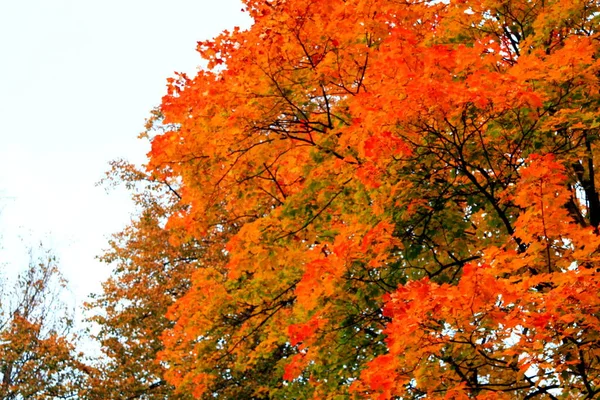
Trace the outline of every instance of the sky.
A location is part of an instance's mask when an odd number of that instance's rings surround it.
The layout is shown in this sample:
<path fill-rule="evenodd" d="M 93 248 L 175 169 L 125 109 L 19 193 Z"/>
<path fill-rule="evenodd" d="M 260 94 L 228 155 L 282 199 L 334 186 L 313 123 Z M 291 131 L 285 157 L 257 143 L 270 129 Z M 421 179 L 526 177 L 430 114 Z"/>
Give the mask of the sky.
<path fill-rule="evenodd" d="M 223 30 L 238 26 L 246 29 L 252 23 L 237 0 L 0 0 L 0 275 L 9 276 L 24 268 L 28 258 L 27 248 L 42 243 L 59 257 L 63 273 L 69 281 L 72 301 L 78 304 L 86 300 L 89 293 L 100 291 L 100 283 L 110 275 L 110 267 L 94 259 L 106 248 L 110 234 L 119 231 L 129 222 L 133 206 L 124 190 L 110 190 L 94 185 L 102 178 L 110 160 L 121 158 L 143 165 L 149 148 L 146 142 L 137 138 L 151 109 L 159 104 L 166 91 L 166 79 L 176 72 L 194 73 L 201 61 L 195 50 L 197 41 L 212 38 Z"/>

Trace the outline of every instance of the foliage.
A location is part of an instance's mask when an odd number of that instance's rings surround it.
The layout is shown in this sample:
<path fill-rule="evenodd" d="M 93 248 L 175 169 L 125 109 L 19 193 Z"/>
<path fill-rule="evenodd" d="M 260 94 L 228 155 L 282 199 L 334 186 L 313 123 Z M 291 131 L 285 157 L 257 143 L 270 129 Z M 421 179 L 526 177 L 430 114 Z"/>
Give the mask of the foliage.
<path fill-rule="evenodd" d="M 192 78 L 182 74 L 173 80 L 151 125 L 163 129 L 148 135 L 153 143 L 146 171 L 132 180 L 153 182 L 139 218 L 114 242 L 106 260 L 119 263 L 98 304 L 107 314 L 99 319 L 108 354 L 118 360 L 141 360 L 134 374 L 123 366 L 119 376 L 135 377 L 141 371 L 153 371 L 153 379 L 142 377 L 133 384 L 149 384 L 161 374 L 173 388 L 170 395 L 200 398 L 327 398 L 331 397 L 402 398 L 594 398 L 600 393 L 599 200 L 595 179 L 599 126 L 599 1 L 453 0 L 444 2 L 416 0 L 245 0 L 246 8 L 256 23 L 247 31 L 236 29 L 197 46 L 208 67 Z"/>
<path fill-rule="evenodd" d="M 60 296 L 67 283 L 59 272 L 56 259 L 48 250 L 35 259 L 31 250 L 31 260 L 27 269 L 19 275 L 15 286 L 11 291 L 2 293 L 0 328 L 0 396 L 4 399 L 24 399 L 75 398 L 84 393 L 87 373 L 91 372 L 80 360 L 80 356 L 75 352 L 74 339 L 69 333 L 72 327 L 72 319 L 66 306 L 61 300 Z"/>
<path fill-rule="evenodd" d="M 123 182 L 132 193 L 134 202 L 140 209 L 139 215 L 124 231 L 114 236 L 110 243 L 110 249 L 101 257 L 102 261 L 114 264 L 113 277 L 103 284 L 104 293 L 93 297 L 87 308 L 94 313 L 90 319 L 98 328 L 94 337 L 101 345 L 103 357 L 96 361 L 98 369 L 91 383 L 92 389 L 86 398 L 95 399 L 156 399 L 187 398 L 172 394 L 173 389 L 163 378 L 164 368 L 155 362 L 157 352 L 163 348 L 160 339 L 162 332 L 173 324 L 165 316 L 168 307 L 187 290 L 194 261 L 198 258 L 198 250 L 191 243 L 186 246 L 172 246 L 168 237 L 176 232 L 164 230 L 164 220 L 179 208 L 175 203 L 178 195 L 174 188 L 169 186 L 166 192 L 162 190 L 167 185 L 157 182 L 125 161 L 114 161 L 105 183 L 117 184 Z M 162 196 L 159 202 L 157 194 Z"/>

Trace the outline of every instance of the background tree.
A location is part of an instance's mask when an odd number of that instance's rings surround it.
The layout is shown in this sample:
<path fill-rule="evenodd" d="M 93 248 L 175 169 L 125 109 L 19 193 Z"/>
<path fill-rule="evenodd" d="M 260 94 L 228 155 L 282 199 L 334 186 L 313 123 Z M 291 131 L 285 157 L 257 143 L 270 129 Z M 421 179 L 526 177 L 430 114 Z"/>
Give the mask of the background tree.
<path fill-rule="evenodd" d="M 246 1 L 244 5 L 256 23 L 248 30 L 227 32 L 197 47 L 209 66 L 191 78 L 183 74 L 172 80 L 156 121 L 165 130 L 153 133 L 146 178 L 165 188 L 154 192 L 154 201 L 174 205 L 166 214 L 147 207 L 158 229 L 152 231 L 135 221 L 117 253 L 126 269 L 117 269 L 114 281 L 106 286 L 107 311 L 124 299 L 114 316 L 129 308 L 139 298 L 160 303 L 158 331 L 163 344 L 144 354 L 157 356 L 161 372 L 178 395 L 199 398 L 309 398 L 345 397 L 458 398 L 595 398 L 600 392 L 600 311 L 598 266 L 600 203 L 595 183 L 599 89 L 598 1 L 507 0 L 415 1 L 372 0 Z M 169 256 L 179 260 L 177 280 L 187 285 L 175 295 L 165 295 L 173 283 L 161 284 Z M 137 330 L 118 331 L 124 342 L 135 339 Z M 139 297 L 137 287 L 155 287 L 158 292 Z M 194 255 L 186 261 L 186 249 L 193 249 Z"/>
<path fill-rule="evenodd" d="M 40 248 L 40 255 L 36 257 L 34 249 L 30 251 L 30 261 L 28 267 L 18 277 L 14 288 L 2 292 L 0 308 L 0 396 L 4 399 L 21 399 L 78 398 L 86 392 L 86 374 L 91 371 L 80 361 L 81 357 L 75 350 L 74 337 L 70 333 L 73 326 L 72 312 L 62 300 L 67 283 L 59 271 L 56 257 Z"/>

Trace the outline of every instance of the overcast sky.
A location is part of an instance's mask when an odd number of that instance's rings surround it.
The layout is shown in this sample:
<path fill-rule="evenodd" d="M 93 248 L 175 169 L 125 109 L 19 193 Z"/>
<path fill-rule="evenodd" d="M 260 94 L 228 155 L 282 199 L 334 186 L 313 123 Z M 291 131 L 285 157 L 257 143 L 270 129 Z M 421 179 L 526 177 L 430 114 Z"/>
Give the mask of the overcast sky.
<path fill-rule="evenodd" d="M 137 138 L 151 109 L 158 104 L 165 91 L 166 79 L 176 71 L 193 73 L 201 62 L 195 50 L 197 41 L 211 38 L 223 30 L 239 26 L 246 29 L 250 24 L 249 17 L 241 12 L 241 2 L 232 0 L 0 0 L 0 240 L 2 269 L 9 275 L 22 267 L 27 258 L 27 246 L 42 241 L 58 255 L 77 302 L 84 301 L 88 293 L 99 290 L 101 281 L 109 275 L 110 269 L 94 259 L 106 246 L 108 235 L 121 229 L 128 221 L 132 208 L 124 192 L 114 191 L 107 194 L 104 189 L 95 186 L 112 159 L 123 158 L 143 164 L 148 145 Z"/>

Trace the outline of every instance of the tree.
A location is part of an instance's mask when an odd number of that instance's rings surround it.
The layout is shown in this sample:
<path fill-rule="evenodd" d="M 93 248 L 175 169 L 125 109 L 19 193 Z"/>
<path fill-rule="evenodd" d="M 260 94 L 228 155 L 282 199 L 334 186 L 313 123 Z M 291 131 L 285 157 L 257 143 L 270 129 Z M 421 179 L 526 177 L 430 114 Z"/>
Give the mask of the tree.
<path fill-rule="evenodd" d="M 595 177 L 599 114 L 599 1 L 468 0 L 432 1 L 354 0 L 244 1 L 255 23 L 247 32 L 236 29 L 197 46 L 208 67 L 191 78 L 181 73 L 171 81 L 155 125 L 165 129 L 153 134 L 146 174 L 176 191 L 176 209 L 166 215 L 148 209 L 157 221 L 169 220 L 152 233 L 135 224 L 131 227 L 149 260 L 160 264 L 166 242 L 177 254 L 192 246 L 198 254 L 186 264 L 187 288 L 163 303 L 172 322 L 159 325 L 164 348 L 156 353 L 165 378 L 180 396 L 236 398 L 378 397 L 421 398 L 596 398 L 600 392 L 599 200 Z M 142 271 L 127 242 L 116 252 L 135 267 L 127 277 L 159 283 L 160 265 Z M 109 286 L 107 294 L 127 298 L 135 292 L 131 286 L 122 293 Z"/>
<path fill-rule="evenodd" d="M 75 350 L 74 339 L 70 333 L 73 322 L 67 307 L 61 300 L 61 293 L 67 283 L 60 273 L 55 256 L 45 250 L 37 259 L 31 250 L 31 258 L 28 268 L 18 276 L 16 284 L 12 290 L 2 293 L 2 301 L 0 306 L 0 396 L 4 399 L 21 399 L 76 398 L 84 393 L 86 386 L 86 375 L 90 370 L 80 361 L 80 357 Z"/>

